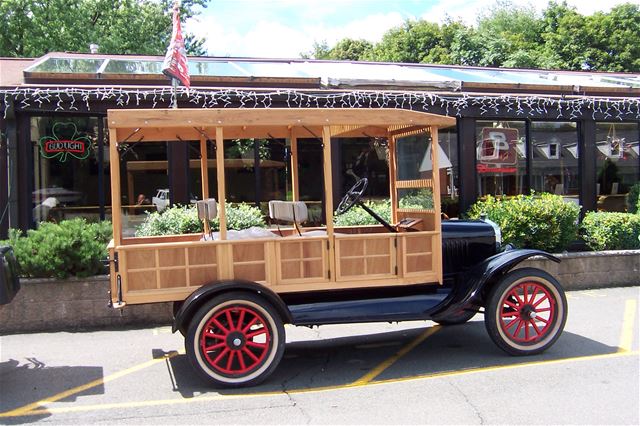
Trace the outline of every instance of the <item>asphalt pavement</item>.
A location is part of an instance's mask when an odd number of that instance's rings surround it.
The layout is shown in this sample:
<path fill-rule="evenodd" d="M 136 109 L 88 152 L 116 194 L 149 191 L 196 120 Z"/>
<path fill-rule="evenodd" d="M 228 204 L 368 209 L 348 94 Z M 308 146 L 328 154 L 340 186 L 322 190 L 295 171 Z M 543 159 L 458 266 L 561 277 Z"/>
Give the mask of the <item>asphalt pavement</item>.
<path fill-rule="evenodd" d="M 49 423 L 64 424 L 492 424 L 639 424 L 640 374 L 638 309 L 639 287 L 568 292 L 569 316 L 563 335 L 545 354 L 529 357 L 510 357 L 498 349 L 487 336 L 481 313 L 461 326 L 440 327 L 430 321 L 324 326 L 318 328 L 286 327 L 287 343 L 284 358 L 275 373 L 259 387 L 236 390 L 210 389 L 196 378 L 186 358 L 181 334 L 171 334 L 169 327 L 72 333 L 49 333 L 0 336 L 0 424 Z"/>

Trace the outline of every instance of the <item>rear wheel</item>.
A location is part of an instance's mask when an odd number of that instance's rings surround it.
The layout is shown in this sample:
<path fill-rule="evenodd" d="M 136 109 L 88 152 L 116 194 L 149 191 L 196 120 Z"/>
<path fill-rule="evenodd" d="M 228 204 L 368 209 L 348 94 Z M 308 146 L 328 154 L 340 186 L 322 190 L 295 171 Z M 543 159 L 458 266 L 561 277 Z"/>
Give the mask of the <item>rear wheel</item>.
<path fill-rule="evenodd" d="M 533 268 L 525 268 L 515 270 L 505 275 L 491 291 L 488 298 L 485 315 L 485 325 L 492 340 L 502 349 L 512 355 L 530 355 L 543 352 L 557 340 L 563 330 L 567 316 L 567 306 L 566 297 L 560 284 L 549 274 L 541 270 Z"/>
<path fill-rule="evenodd" d="M 259 296 L 250 293 L 234 292 L 217 296 L 200 308 L 190 323 L 185 340 L 186 352 L 189 359 L 194 368 L 203 379 L 217 386 L 234 387 L 248 386 L 260 383 L 274 371 L 282 357 L 285 345 L 285 334 L 283 324 L 275 309 L 265 300 Z"/>

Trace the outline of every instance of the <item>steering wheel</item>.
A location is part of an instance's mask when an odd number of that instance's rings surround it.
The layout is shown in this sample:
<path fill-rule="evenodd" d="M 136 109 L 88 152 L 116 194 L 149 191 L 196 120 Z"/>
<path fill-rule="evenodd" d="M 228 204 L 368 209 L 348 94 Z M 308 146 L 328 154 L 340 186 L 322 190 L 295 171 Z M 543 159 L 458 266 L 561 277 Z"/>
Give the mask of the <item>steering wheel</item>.
<path fill-rule="evenodd" d="M 359 180 L 349 189 L 340 202 L 336 210 L 336 214 L 339 215 L 346 213 L 349 210 L 359 201 L 367 187 L 368 183 L 368 178 L 363 178 Z"/>

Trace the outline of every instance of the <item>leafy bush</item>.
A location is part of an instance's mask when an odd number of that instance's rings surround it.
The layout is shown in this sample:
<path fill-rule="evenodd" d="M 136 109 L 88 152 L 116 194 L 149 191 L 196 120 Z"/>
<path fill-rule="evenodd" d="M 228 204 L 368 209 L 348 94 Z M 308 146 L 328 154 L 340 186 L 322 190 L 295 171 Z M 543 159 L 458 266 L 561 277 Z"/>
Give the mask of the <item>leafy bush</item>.
<path fill-rule="evenodd" d="M 65 278 L 72 276 L 84 277 L 102 273 L 105 268 L 102 262 L 107 256 L 106 246 L 112 237 L 111 222 L 88 223 L 81 218 L 66 220 L 59 223 L 42 222 L 37 229 L 27 231 L 26 235 L 18 230 L 12 229 L 9 236 L 9 240 L 1 243 L 12 245 L 19 264 L 19 274 L 25 277 L 46 278 L 50 277 Z"/>
<path fill-rule="evenodd" d="M 145 220 L 136 230 L 136 236 L 176 235 L 202 232 L 203 228 L 202 222 L 199 220 L 195 206 L 174 206 L 161 212 L 156 212 L 148 213 Z"/>
<path fill-rule="evenodd" d="M 266 223 L 262 214 L 259 208 L 252 205 L 240 203 L 242 204 L 226 204 L 226 215 L 227 229 L 238 230 L 246 229 L 252 227 L 266 227 Z M 217 217 L 211 224 L 214 231 L 219 230 L 219 221 Z"/>
<path fill-rule="evenodd" d="M 372 216 L 359 206 L 355 206 L 342 215 L 334 215 L 334 224 L 338 226 L 374 225 L 378 223 Z M 364 204 L 389 223 L 391 220 L 391 205 L 389 200 L 381 202 L 366 201 Z"/>
<path fill-rule="evenodd" d="M 577 236 L 578 225 L 577 225 L 580 207 L 573 203 L 565 203 L 561 196 L 543 193 L 529 196 L 521 195 L 507 199 L 498 199 L 489 195 L 485 200 L 479 201 L 472 206 L 466 214 L 471 218 L 479 218 L 481 214 L 486 214 L 489 219 L 497 223 L 501 229 L 504 243 L 510 243 L 522 248 L 533 248 L 555 252 L 564 250 Z"/>
<path fill-rule="evenodd" d="M 203 223 L 199 220 L 195 206 L 175 206 L 160 212 L 155 212 L 148 214 L 146 219 L 136 231 L 136 236 L 145 236 L 174 235 L 203 232 Z M 253 226 L 260 227 L 266 227 L 265 221 L 259 208 L 246 204 L 226 204 L 227 229 L 240 230 L 249 228 Z M 215 232 L 219 229 L 219 219 L 217 218 L 209 224 Z"/>
<path fill-rule="evenodd" d="M 607 212 L 590 212 L 586 214 L 581 226 L 581 233 L 588 247 L 594 250 L 610 250 L 633 249 L 640 249 L 640 215 L 627 213 Z"/>
<path fill-rule="evenodd" d="M 414 189 L 407 192 L 400 198 L 399 203 L 399 208 L 429 209 L 434 209 L 432 189 L 428 188 L 423 188 L 421 189 Z"/>
<path fill-rule="evenodd" d="M 640 181 L 631 187 L 628 194 L 628 212 L 633 213 L 640 213 Z"/>

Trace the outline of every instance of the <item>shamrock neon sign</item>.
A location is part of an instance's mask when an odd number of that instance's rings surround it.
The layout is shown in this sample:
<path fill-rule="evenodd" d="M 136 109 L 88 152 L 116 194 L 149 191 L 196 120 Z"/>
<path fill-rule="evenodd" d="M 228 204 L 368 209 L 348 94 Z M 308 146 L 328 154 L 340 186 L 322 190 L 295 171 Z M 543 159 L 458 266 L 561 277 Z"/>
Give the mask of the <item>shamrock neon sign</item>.
<path fill-rule="evenodd" d="M 78 133 L 75 123 L 66 123 L 58 122 L 53 125 L 52 130 L 53 136 L 44 136 L 38 141 L 42 157 L 49 159 L 57 159 L 61 162 L 65 162 L 70 156 L 80 160 L 83 160 L 89 157 L 91 151 L 92 141 L 88 136 L 83 136 Z M 64 138 L 63 135 L 72 134 L 69 139 Z"/>

